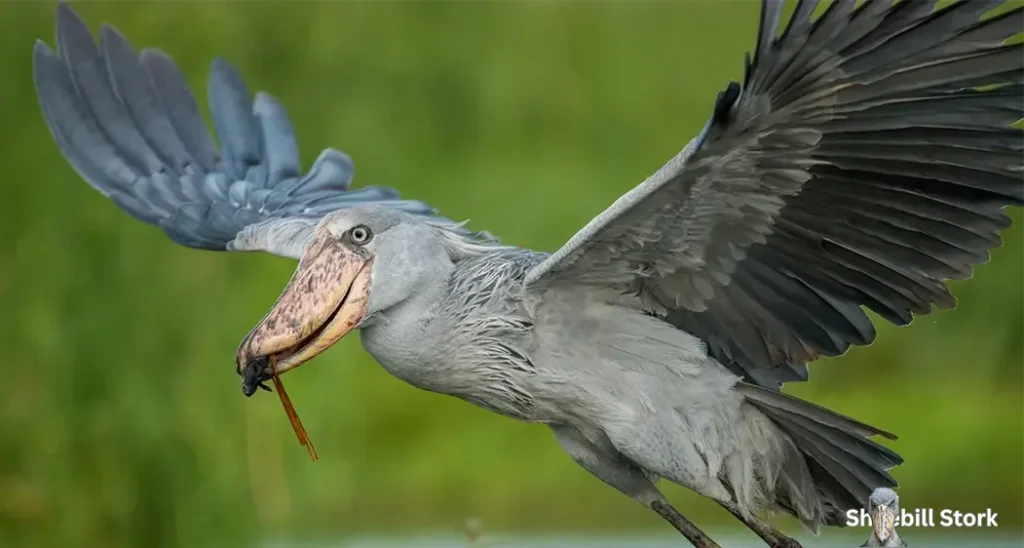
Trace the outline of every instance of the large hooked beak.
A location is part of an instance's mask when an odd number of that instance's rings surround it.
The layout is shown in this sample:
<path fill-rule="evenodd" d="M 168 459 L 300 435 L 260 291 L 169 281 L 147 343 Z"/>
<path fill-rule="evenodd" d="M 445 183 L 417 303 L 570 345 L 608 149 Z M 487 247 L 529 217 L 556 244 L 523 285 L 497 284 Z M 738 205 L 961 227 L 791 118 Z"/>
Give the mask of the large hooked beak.
<path fill-rule="evenodd" d="M 359 326 L 366 315 L 369 292 L 372 257 L 365 249 L 343 241 L 324 228 L 320 228 L 314 236 L 291 279 L 273 307 L 262 320 L 243 340 L 237 354 L 236 370 L 243 378 L 242 391 L 248 397 L 275 373 L 281 374 L 310 360 Z"/>
<path fill-rule="evenodd" d="M 884 542 L 891 536 L 894 530 L 896 513 L 894 507 L 887 505 L 876 505 L 873 509 L 871 519 L 874 532 L 879 541 Z"/>

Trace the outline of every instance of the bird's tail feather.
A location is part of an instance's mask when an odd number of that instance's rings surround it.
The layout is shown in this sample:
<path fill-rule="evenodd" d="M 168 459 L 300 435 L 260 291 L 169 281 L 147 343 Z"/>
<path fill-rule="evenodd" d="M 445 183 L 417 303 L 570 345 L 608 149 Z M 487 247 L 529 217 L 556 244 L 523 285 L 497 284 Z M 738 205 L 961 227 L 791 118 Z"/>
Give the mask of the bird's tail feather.
<path fill-rule="evenodd" d="M 902 458 L 892 450 L 869 439 L 873 434 L 895 439 L 894 435 L 811 403 L 780 392 L 740 382 L 739 388 L 748 402 L 774 422 L 792 441 L 798 452 L 791 459 L 802 459 L 804 466 L 798 461 L 784 463 L 777 482 L 776 496 L 779 507 L 795 515 L 816 531 L 818 525 L 844 525 L 846 510 L 865 508 L 871 492 L 878 487 L 896 487 L 898 482 L 886 471 L 904 462 Z M 814 489 L 809 489 L 807 474 Z M 810 508 L 821 508 L 816 512 L 810 512 Z M 814 496 L 819 500 L 806 500 Z"/>

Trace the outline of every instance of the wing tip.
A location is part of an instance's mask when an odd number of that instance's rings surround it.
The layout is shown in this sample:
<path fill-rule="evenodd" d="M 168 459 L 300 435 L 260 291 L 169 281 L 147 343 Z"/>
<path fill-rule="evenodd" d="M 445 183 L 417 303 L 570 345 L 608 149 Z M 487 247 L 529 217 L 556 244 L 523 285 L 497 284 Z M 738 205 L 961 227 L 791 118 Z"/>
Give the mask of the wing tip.
<path fill-rule="evenodd" d="M 732 114 L 732 110 L 736 103 L 740 98 L 742 91 L 741 85 L 737 82 L 731 81 L 726 88 L 718 94 L 713 110 L 711 121 L 711 125 L 723 125 L 729 122 Z"/>
<path fill-rule="evenodd" d="M 253 113 L 260 114 L 283 110 L 284 106 L 278 98 L 267 92 L 260 89 L 253 96 Z"/>
<path fill-rule="evenodd" d="M 40 103 L 44 115 L 44 119 L 48 126 L 53 130 L 52 121 L 48 112 L 47 104 L 45 100 L 44 88 L 49 85 L 52 79 L 52 73 L 55 65 L 63 65 L 59 56 L 46 42 L 41 39 L 37 39 L 34 44 L 33 49 L 33 82 L 37 99 Z"/>
<path fill-rule="evenodd" d="M 210 86 L 225 86 L 245 91 L 246 96 L 249 95 L 240 71 L 232 64 L 223 57 L 217 56 L 212 59 L 210 66 Z"/>
<path fill-rule="evenodd" d="M 80 38 L 86 35 L 92 40 L 92 35 L 87 24 L 77 12 L 65 1 L 59 1 L 56 16 L 56 30 L 58 47 L 64 43 L 67 38 Z"/>
<path fill-rule="evenodd" d="M 56 57 L 56 53 L 54 51 L 43 39 L 37 38 L 33 45 L 33 58 L 36 59 L 42 57 Z"/>
<path fill-rule="evenodd" d="M 37 100 L 42 111 L 44 120 L 53 137 L 59 143 L 58 135 L 55 131 L 54 121 L 50 112 L 44 91 L 46 87 L 52 85 L 53 75 L 53 70 L 63 70 L 63 64 L 58 54 L 42 39 L 36 39 L 33 48 L 33 83 Z"/>
<path fill-rule="evenodd" d="M 111 47 L 109 44 L 114 44 L 120 47 L 127 48 L 130 52 L 132 49 L 130 43 L 123 33 L 119 29 L 106 22 L 102 22 L 99 29 L 100 44 L 105 50 Z"/>
<path fill-rule="evenodd" d="M 166 52 L 154 47 L 144 47 L 140 52 L 140 58 L 144 60 L 152 59 L 164 61 L 172 59 Z"/>
<path fill-rule="evenodd" d="M 57 5 L 57 14 L 58 20 L 62 17 L 71 17 L 78 18 L 77 14 L 74 9 L 70 6 L 70 2 L 67 0 L 58 0 Z"/>

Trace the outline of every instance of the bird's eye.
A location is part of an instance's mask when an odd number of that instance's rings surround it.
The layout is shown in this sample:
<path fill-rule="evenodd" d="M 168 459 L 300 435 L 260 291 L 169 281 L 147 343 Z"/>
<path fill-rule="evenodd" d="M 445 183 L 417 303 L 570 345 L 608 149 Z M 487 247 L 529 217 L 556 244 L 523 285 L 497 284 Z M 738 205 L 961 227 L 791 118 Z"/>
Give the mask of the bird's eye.
<path fill-rule="evenodd" d="M 351 240 L 356 244 L 363 245 L 369 242 L 372 238 L 373 234 L 370 228 L 364 225 L 360 225 L 351 229 L 349 232 Z"/>

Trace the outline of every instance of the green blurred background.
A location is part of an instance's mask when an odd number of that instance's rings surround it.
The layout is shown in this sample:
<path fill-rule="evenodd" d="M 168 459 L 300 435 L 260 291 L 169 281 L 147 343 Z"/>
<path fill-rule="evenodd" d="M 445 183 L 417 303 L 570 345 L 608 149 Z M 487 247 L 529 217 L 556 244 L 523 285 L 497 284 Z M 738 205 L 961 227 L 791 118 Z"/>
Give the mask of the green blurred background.
<path fill-rule="evenodd" d="M 295 264 L 272 256 L 202 252 L 176 246 L 160 230 L 137 223 L 81 181 L 59 154 L 40 116 L 31 81 L 31 49 L 37 37 L 53 43 L 55 4 L 51 2 L 0 3 L 0 161 L 4 199 L 0 227 L 0 331 L 4 374 L 0 394 L 0 546 L 245 546 L 265 538 L 332 538 L 365 531 L 455 532 L 470 515 L 480 518 L 488 531 L 522 532 L 639 530 L 666 531 L 661 519 L 590 477 L 562 454 L 545 427 L 515 423 L 456 400 L 416 390 L 385 374 L 351 337 L 287 379 L 290 393 L 323 460 L 313 464 L 298 444 L 275 396 L 242 397 L 232 361 L 238 341 L 272 304 Z M 757 2 L 535 2 L 515 3 L 285 2 L 88 2 L 75 5 L 94 30 L 102 20 L 119 27 L 136 47 L 156 45 L 176 57 L 203 102 L 209 60 L 218 54 L 240 67 L 252 90 L 267 89 L 288 107 L 299 135 L 305 166 L 327 145 L 349 152 L 357 165 L 356 185 L 387 184 L 514 243 L 549 251 L 682 147 L 701 127 L 720 88 L 741 76 L 743 54 L 754 46 Z M 960 308 L 922 318 L 906 329 L 880 324 L 877 344 L 813 366 L 811 382 L 787 390 L 900 434 L 892 444 L 908 461 L 897 470 L 903 506 L 999 511 L 1001 532 L 1020 526 L 1024 509 L 1024 400 L 1022 396 L 1022 217 L 1017 210 L 1004 244 L 970 281 L 953 284 Z M 713 503 L 668 486 L 679 507 L 699 523 L 727 528 L 737 525 Z"/>

